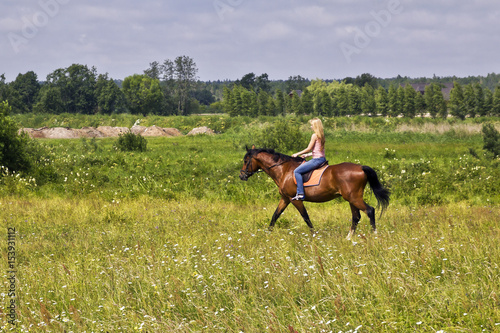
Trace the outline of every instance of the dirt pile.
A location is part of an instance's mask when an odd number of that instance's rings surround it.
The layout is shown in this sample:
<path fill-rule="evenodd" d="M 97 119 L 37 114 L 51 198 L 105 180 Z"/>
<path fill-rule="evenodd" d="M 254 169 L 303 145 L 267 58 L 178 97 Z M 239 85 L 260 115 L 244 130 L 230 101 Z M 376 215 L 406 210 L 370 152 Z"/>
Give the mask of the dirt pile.
<path fill-rule="evenodd" d="M 205 127 L 201 127 L 195 128 L 188 133 L 187 135 L 195 135 L 202 134 L 211 135 L 215 134 L 215 132 L 209 128 L 204 126 Z"/>
<path fill-rule="evenodd" d="M 168 137 L 175 136 L 180 136 L 182 135 L 180 131 L 174 128 L 162 128 L 155 125 L 149 127 L 134 125 L 131 129 L 124 127 L 100 126 L 96 128 L 92 127 L 85 127 L 80 129 L 76 129 L 60 127 L 51 128 L 45 127 L 35 129 L 31 128 L 21 128 L 18 133 L 25 132 L 32 138 L 64 139 L 85 138 L 93 138 L 116 137 L 130 131 L 133 133 L 151 137 L 156 136 L 164 136 Z"/>

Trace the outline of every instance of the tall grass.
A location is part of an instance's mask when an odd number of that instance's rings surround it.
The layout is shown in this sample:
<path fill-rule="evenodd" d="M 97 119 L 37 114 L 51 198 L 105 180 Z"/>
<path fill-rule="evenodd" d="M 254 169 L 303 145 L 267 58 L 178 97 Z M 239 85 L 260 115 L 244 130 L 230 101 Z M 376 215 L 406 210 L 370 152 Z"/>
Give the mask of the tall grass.
<path fill-rule="evenodd" d="M 202 200 L 172 201 L 143 197 L 112 203 L 102 198 L 30 200 L 6 197 L 2 199 L 0 218 L 4 227 L 15 226 L 18 231 L 18 331 L 88 331 L 209 332 L 219 331 L 246 332 L 320 332 L 467 331 L 497 331 L 500 324 L 500 289 L 498 207 L 472 207 L 460 204 L 422 208 L 393 205 L 379 222 L 379 235 L 372 235 L 365 216 L 362 220 L 354 243 L 344 240 L 349 224 L 349 207 L 332 204 L 310 205 L 310 214 L 318 232 L 311 235 L 297 212 L 290 207 L 271 234 L 265 229 L 275 204 L 243 205 Z M 2 268 L 5 272 L 6 256 L 2 253 Z M 2 328 L 13 328 L 1 318 Z"/>
<path fill-rule="evenodd" d="M 481 135 L 451 130 L 440 134 L 427 131 L 396 131 L 398 123 L 389 126 L 377 119 L 364 130 L 348 130 L 362 120 L 337 119 L 346 124 L 327 127 L 327 157 L 331 164 L 347 161 L 373 166 L 384 185 L 392 190 L 391 205 L 377 223 L 379 234 L 372 236 L 367 218 L 363 216 L 353 243 L 346 240 L 351 214 L 348 204 L 339 200 L 323 204 L 305 204 L 317 233 L 311 234 L 294 207 L 287 208 L 271 234 L 266 229 L 280 196 L 273 181 L 263 173 L 252 176 L 247 183 L 238 179 L 246 144 L 253 144 L 271 117 L 230 125 L 218 136 L 148 138 L 147 152 L 123 152 L 116 148 L 116 139 L 41 140 L 48 153 L 44 161 L 51 177 L 39 178 L 6 172 L 0 178 L 0 228 L 16 227 L 17 277 L 17 327 L 6 322 L 7 293 L 1 293 L 0 331 L 135 332 L 328 332 L 491 331 L 500 330 L 499 205 L 500 162 L 483 156 Z M 7 271 L 6 240 L 2 246 L 0 270 Z M 364 198 L 375 206 L 375 200 L 368 189 Z M 190 117 L 172 122 L 189 122 Z M 202 116 L 196 121 L 207 122 Z"/>
<path fill-rule="evenodd" d="M 148 138 L 147 152 L 125 152 L 117 149 L 117 139 L 42 140 L 42 144 L 50 154 L 46 157 L 44 169 L 50 171 L 48 175 L 35 179 L 17 174 L 9 174 L 0 178 L 0 195 L 45 196 L 68 196 L 95 195 L 111 201 L 146 195 L 168 199 L 191 197 L 215 201 L 220 200 L 245 204 L 257 201 L 277 200 L 279 195 L 271 179 L 263 174 L 254 175 L 248 183 L 242 183 L 238 179 L 246 144 L 250 145 L 262 139 L 263 132 L 258 124 L 239 131 L 229 131 L 223 135 L 167 138 Z M 394 202 L 417 205 L 427 205 L 460 202 L 472 204 L 498 204 L 500 197 L 496 180 L 500 177 L 499 160 L 487 159 L 482 151 L 482 139 L 480 134 L 464 137 L 455 133 L 442 134 L 418 133 L 334 131 L 328 130 L 326 152 L 330 164 L 352 162 L 370 166 L 376 170 L 383 183 L 391 189 Z M 289 154 L 295 151 L 282 151 Z"/>

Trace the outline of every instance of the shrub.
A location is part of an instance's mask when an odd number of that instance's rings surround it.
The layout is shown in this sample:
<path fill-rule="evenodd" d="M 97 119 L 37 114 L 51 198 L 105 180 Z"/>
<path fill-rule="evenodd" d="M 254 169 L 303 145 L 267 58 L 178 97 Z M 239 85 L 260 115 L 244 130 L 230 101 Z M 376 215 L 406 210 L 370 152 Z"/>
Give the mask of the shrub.
<path fill-rule="evenodd" d="M 280 119 L 273 124 L 266 126 L 256 133 L 254 140 L 255 140 L 255 144 L 259 147 L 272 148 L 283 153 L 292 152 L 300 150 L 307 146 L 307 139 L 305 135 L 298 124 L 294 124 L 289 121 L 282 119 Z"/>
<path fill-rule="evenodd" d="M 499 133 L 491 123 L 486 123 L 488 124 L 483 124 L 482 130 L 483 136 L 483 140 L 484 144 L 483 148 L 493 154 L 493 156 L 500 156 L 500 135 Z"/>
<path fill-rule="evenodd" d="M 29 185 L 42 185 L 57 178 L 57 173 L 52 162 L 49 151 L 35 140 L 32 139 L 25 133 L 18 134 L 19 128 L 9 115 L 10 109 L 9 104 L 5 101 L 0 103 L 0 164 L 2 167 L 2 172 L 0 175 L 4 178 L 1 183 L 9 182 L 9 176 L 16 174 L 17 180 L 21 180 L 26 179 L 18 176 L 21 174 L 30 180 Z"/>
<path fill-rule="evenodd" d="M 30 139 L 26 134 L 18 134 L 19 129 L 15 122 L 10 118 L 9 114 L 11 109 L 7 102 L 5 101 L 0 102 L 0 165 L 6 167 L 11 171 L 28 171 L 32 166 L 32 161 L 29 160 L 28 148 Z"/>
<path fill-rule="evenodd" d="M 139 134 L 135 134 L 129 131 L 128 133 L 120 135 L 117 142 L 117 148 L 123 151 L 139 151 L 143 152 L 147 150 L 147 140 Z"/>

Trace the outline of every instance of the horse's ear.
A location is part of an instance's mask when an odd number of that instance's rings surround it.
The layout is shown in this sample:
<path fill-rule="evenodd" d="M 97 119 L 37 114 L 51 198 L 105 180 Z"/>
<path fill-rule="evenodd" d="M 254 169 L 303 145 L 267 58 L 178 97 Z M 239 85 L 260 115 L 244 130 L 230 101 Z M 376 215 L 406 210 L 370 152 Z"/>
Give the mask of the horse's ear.
<path fill-rule="evenodd" d="M 252 149 L 256 149 L 255 145 L 252 145 Z"/>

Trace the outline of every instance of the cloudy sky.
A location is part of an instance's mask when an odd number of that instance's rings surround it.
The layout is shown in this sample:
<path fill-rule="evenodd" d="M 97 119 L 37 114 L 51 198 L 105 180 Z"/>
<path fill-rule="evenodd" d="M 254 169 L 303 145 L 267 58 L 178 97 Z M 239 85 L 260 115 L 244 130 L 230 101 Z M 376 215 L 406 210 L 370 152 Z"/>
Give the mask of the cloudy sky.
<path fill-rule="evenodd" d="M 142 73 L 152 61 L 162 62 L 184 54 L 193 58 L 199 70 L 198 75 L 201 80 L 235 80 L 252 71 L 256 76 L 266 72 L 271 80 L 286 79 L 293 74 L 308 78 L 336 79 L 368 73 L 384 78 L 400 75 L 414 77 L 485 75 L 492 72 L 500 73 L 500 2 L 496 0 L 224 0 L 98 0 L 1 0 L 0 7 L 0 74 L 4 73 L 8 81 L 13 81 L 18 74 L 33 70 L 41 80 L 57 68 L 64 68 L 76 63 L 96 67 L 98 73 L 107 73 L 117 80 L 136 73 Z"/>

